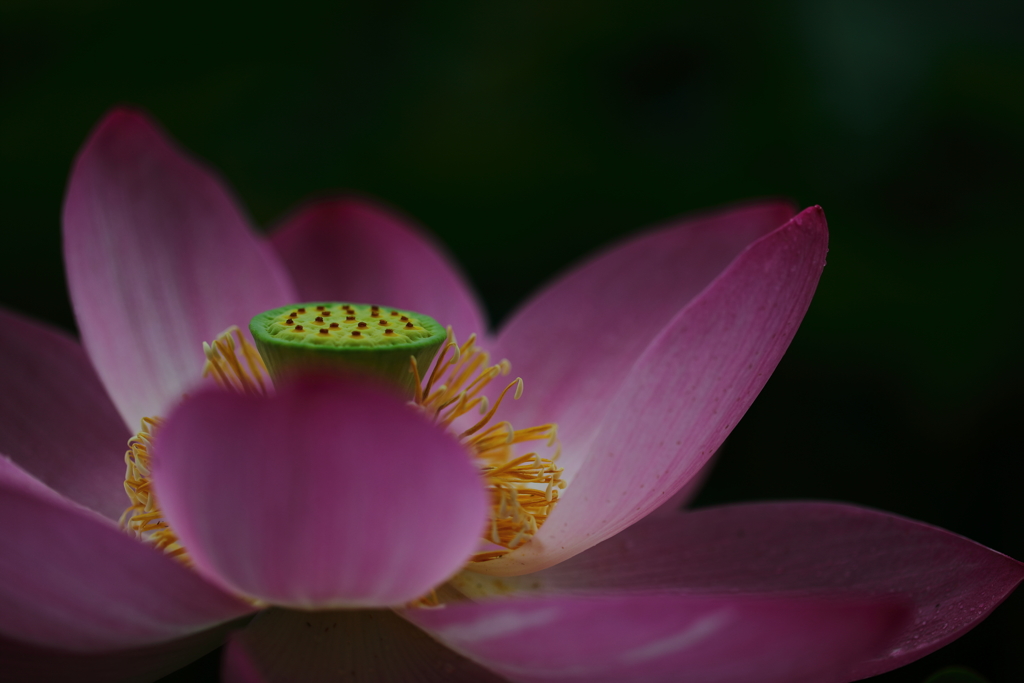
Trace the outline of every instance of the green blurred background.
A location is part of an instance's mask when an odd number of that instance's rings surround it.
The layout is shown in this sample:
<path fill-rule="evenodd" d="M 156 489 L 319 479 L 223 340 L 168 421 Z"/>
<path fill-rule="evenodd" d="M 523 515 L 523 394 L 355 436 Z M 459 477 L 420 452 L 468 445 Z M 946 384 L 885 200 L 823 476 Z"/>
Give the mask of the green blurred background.
<path fill-rule="evenodd" d="M 497 322 L 548 277 L 593 249 L 643 227 L 691 211 L 757 196 L 781 195 L 826 208 L 832 247 L 817 297 L 786 359 L 728 443 L 697 504 L 780 498 L 836 499 L 875 506 L 951 529 L 1023 559 L 1020 428 L 1022 411 L 1021 308 L 1024 232 L 1017 205 L 1024 188 L 1024 3 L 1013 1 L 808 0 L 704 3 L 629 1 L 372 2 L 218 4 L 5 0 L 0 5 L 0 254 L 0 304 L 74 330 L 61 267 L 59 215 L 69 164 L 91 127 L 115 103 L 136 103 L 151 112 L 183 145 L 224 173 L 260 227 L 271 227 L 301 201 L 343 190 L 373 196 L 417 218 L 445 243 L 465 269 Z M 976 630 L 944 650 L 875 681 L 920 681 L 947 665 L 968 666 L 993 681 L 1024 680 L 1024 596 L 1017 594 Z M 216 680 L 216 653 L 169 680 Z"/>

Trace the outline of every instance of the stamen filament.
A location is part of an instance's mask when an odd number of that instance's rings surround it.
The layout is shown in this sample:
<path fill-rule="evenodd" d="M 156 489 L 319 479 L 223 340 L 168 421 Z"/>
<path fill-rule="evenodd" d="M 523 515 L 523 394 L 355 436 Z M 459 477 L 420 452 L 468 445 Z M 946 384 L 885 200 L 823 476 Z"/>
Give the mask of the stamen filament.
<path fill-rule="evenodd" d="M 410 369 L 417 381 L 414 403 L 441 428 L 448 429 L 461 417 L 477 409 L 482 417 L 456 436 L 476 457 L 490 492 L 492 505 L 489 526 L 482 539 L 485 547 L 473 556 L 472 562 L 483 562 L 495 559 L 526 543 L 545 521 L 566 483 L 561 478 L 562 470 L 554 464 L 560 452 L 556 425 L 552 423 L 517 430 L 507 420 L 491 424 L 507 393 L 514 389 L 513 398 L 518 399 L 523 393 L 523 381 L 519 377 L 504 388 L 493 403 L 483 392 L 494 379 L 511 372 L 511 364 L 505 359 L 494 365 L 489 365 L 489 355 L 477 346 L 475 334 L 459 346 L 450 327 L 444 348 L 426 380 L 422 382 L 418 366 L 412 362 Z M 513 454 L 514 445 L 529 442 L 542 442 L 556 451 L 550 458 L 533 451 L 520 455 Z M 448 357 L 448 349 L 454 350 L 454 357 Z"/>
<path fill-rule="evenodd" d="M 521 378 L 517 378 L 514 382 L 511 383 L 502 391 L 497 400 L 485 417 L 483 418 L 472 427 L 459 435 L 461 439 L 474 433 L 489 422 L 496 412 L 507 392 L 514 386 L 517 387 L 513 398 L 517 399 L 522 395 L 523 383 Z"/>

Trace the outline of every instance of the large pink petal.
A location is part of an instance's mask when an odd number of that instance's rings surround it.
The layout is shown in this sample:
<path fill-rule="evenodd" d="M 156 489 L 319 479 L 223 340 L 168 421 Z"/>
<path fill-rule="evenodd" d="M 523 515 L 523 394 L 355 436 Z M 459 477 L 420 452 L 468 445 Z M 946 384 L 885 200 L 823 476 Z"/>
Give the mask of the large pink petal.
<path fill-rule="evenodd" d="M 344 672 L 345 679 L 365 683 L 499 683 L 502 679 L 449 649 L 389 610 L 351 610 L 306 612 L 272 609 L 260 614 L 252 624 L 229 641 L 223 662 L 223 680 L 227 683 L 333 683 L 339 681 L 339 672 Z"/>
<path fill-rule="evenodd" d="M 116 520 L 127 504 L 124 488 L 124 452 L 129 434 L 79 344 L 58 331 L 26 320 L 17 315 L 0 310 L 0 430 L 0 450 L 38 479 L 67 497 Z"/>
<path fill-rule="evenodd" d="M 587 598 L 583 597 L 554 597 L 450 604 L 444 610 L 409 610 L 404 615 L 461 653 L 514 681 L 585 681 L 589 683 L 626 681 L 708 683 L 804 683 L 845 680 L 851 664 L 877 649 L 905 621 L 906 607 L 893 601 L 848 601 L 671 595 Z"/>
<path fill-rule="evenodd" d="M 706 463 L 755 399 L 786 350 L 809 305 L 825 262 L 827 230 L 822 210 L 814 206 L 747 248 L 733 264 L 664 328 L 635 361 L 621 387 L 609 401 L 585 462 L 543 527 L 529 543 L 502 558 L 479 565 L 479 571 L 500 574 L 520 574 L 550 566 L 600 542 L 647 515 L 684 486 Z"/>
<path fill-rule="evenodd" d="M 452 325 L 459 338 L 464 339 L 473 333 L 487 334 L 486 317 L 465 279 L 442 248 L 406 219 L 379 206 L 352 198 L 323 201 L 304 208 L 272 235 L 272 244 L 289 270 L 304 301 L 350 301 L 386 305 L 417 311 L 433 317 L 442 325 Z"/>
<path fill-rule="evenodd" d="M 913 601 L 914 617 L 884 648 L 854 668 L 858 678 L 872 676 L 909 663 L 953 641 L 982 620 L 1024 579 L 1023 564 L 947 531 L 878 511 L 831 503 L 759 503 L 705 509 L 664 518 L 648 518 L 603 543 L 554 567 L 528 576 L 502 579 L 502 592 L 510 590 L 552 594 L 643 593 L 781 594 L 838 598 L 902 595 Z M 458 578 L 463 589 L 472 594 L 495 590 L 485 578 L 464 573 Z"/>
<path fill-rule="evenodd" d="M 74 164 L 64 205 L 64 251 L 71 297 L 85 348 L 129 428 L 136 429 L 142 417 L 162 414 L 197 382 L 205 359 L 201 345 L 234 324 L 246 329 L 252 315 L 296 300 L 294 289 L 272 250 L 252 233 L 235 202 L 217 176 L 182 152 L 142 114 L 120 108 L 112 112 L 96 127 Z"/>
<path fill-rule="evenodd" d="M 397 397 L 366 381 L 309 379 L 285 386 L 270 399 L 211 391 L 184 402 L 157 435 L 154 480 L 164 511 L 201 572 L 241 592 L 275 604 L 307 608 L 396 605 L 419 597 L 459 569 L 473 551 L 485 523 L 486 503 L 482 479 L 465 451 L 453 438 L 426 421 Z"/>
<path fill-rule="evenodd" d="M 100 652 L 145 646 L 187 636 L 251 611 L 251 607 L 205 582 L 194 572 L 131 537 L 98 514 L 0 480 L 0 623 L 0 634 L 22 642 L 74 652 Z"/>
<path fill-rule="evenodd" d="M 222 643 L 228 630 L 238 624 L 227 624 L 185 637 L 140 648 L 98 653 L 74 653 L 54 648 L 26 644 L 0 636 L 0 659 L 5 683 L 66 683 L 71 680 L 77 683 L 149 683 L 169 674 L 209 652 Z"/>
<path fill-rule="evenodd" d="M 621 243 L 578 266 L 540 292 L 503 326 L 493 350 L 497 358 L 508 357 L 514 373 L 523 377 L 526 392 L 522 400 L 504 407 L 505 417 L 518 427 L 557 421 L 565 449 L 562 464 L 570 477 L 575 473 L 607 407 L 607 402 L 626 378 L 636 360 L 674 316 L 717 277 L 749 244 L 785 223 L 795 212 L 786 202 L 767 202 L 685 219 Z"/>

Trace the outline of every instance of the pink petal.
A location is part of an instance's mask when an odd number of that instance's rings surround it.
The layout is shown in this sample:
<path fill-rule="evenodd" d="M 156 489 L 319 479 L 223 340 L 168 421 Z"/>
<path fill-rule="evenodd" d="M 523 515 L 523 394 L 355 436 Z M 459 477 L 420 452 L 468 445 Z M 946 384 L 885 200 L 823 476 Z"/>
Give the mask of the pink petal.
<path fill-rule="evenodd" d="M 272 244 L 289 270 L 304 301 L 348 301 L 379 304 L 412 310 L 431 316 L 443 325 L 452 325 L 459 338 L 464 339 L 473 333 L 487 334 L 486 316 L 464 277 L 444 250 L 407 219 L 377 205 L 352 198 L 324 201 L 305 207 L 272 235 Z"/>
<path fill-rule="evenodd" d="M 0 480 L 0 615 L 0 634 L 22 642 L 74 652 L 99 652 L 139 647 L 187 636 L 251 611 L 251 607 L 209 585 L 196 574 L 165 555 L 132 538 L 99 515 Z"/>
<path fill-rule="evenodd" d="M 0 450 L 39 480 L 68 497 L 113 519 L 117 518 L 128 504 L 123 488 L 124 468 L 123 455 L 130 435 L 79 344 L 58 331 L 24 319 L 15 314 L 0 310 L 0 430 Z"/>
<path fill-rule="evenodd" d="M 830 598 L 900 595 L 912 600 L 914 617 L 878 652 L 855 667 L 856 679 L 872 676 L 907 664 L 951 642 L 983 620 L 1024 578 L 1024 565 L 962 537 L 934 527 L 881 512 L 845 505 L 825 503 L 760 503 L 705 509 L 664 518 L 649 518 L 597 546 L 558 565 L 528 576 L 502 579 L 502 591 L 530 591 L 556 595 L 650 593 L 797 595 Z M 465 572 L 459 580 L 472 583 L 474 576 Z M 475 592 L 488 589 L 478 585 Z"/>
<path fill-rule="evenodd" d="M 346 679 L 369 683 L 438 683 L 442 682 L 499 683 L 502 679 L 442 645 L 389 610 L 354 610 L 303 612 L 273 609 L 260 614 L 249 627 L 231 639 L 225 651 L 222 678 L 226 683 L 335 683 L 343 671 Z"/>
<path fill-rule="evenodd" d="M 682 488 L 707 462 L 759 393 L 788 346 L 810 302 L 825 262 L 827 231 L 822 210 L 814 206 L 746 249 L 731 266 L 667 325 L 635 361 L 627 378 L 609 401 L 585 463 L 542 528 L 529 543 L 503 558 L 479 565 L 479 571 L 497 574 L 521 574 L 550 566 L 612 536 L 648 514 Z"/>
<path fill-rule="evenodd" d="M 19 466 L 5 455 L 0 454 L 0 484 L 9 490 L 22 491 L 53 502 L 66 505 L 73 503 Z"/>
<path fill-rule="evenodd" d="M 649 516 L 675 516 L 683 510 L 697 496 L 717 462 L 720 450 L 708 460 L 700 470 L 688 480 L 686 484 L 670 497 L 663 501 L 659 506 L 651 512 Z"/>
<path fill-rule="evenodd" d="M 212 391 L 184 402 L 157 436 L 154 481 L 165 513 L 201 572 L 222 584 L 270 603 L 307 608 L 396 605 L 418 598 L 458 570 L 474 550 L 485 522 L 486 502 L 482 481 L 468 454 L 452 437 L 425 421 L 399 398 L 361 380 L 334 381 L 310 379 L 280 388 L 274 399 L 259 398 Z"/>
<path fill-rule="evenodd" d="M 232 197 L 217 177 L 178 148 L 142 114 L 121 108 L 110 113 L 96 128 L 74 163 L 64 207 L 64 249 L 70 293 L 85 348 L 125 421 L 134 430 L 143 416 L 161 415 L 198 381 L 204 360 L 201 345 L 234 324 L 245 329 L 252 315 L 297 300 L 285 270 L 269 247 L 254 236 Z"/>
<path fill-rule="evenodd" d="M 556 681 L 617 682 L 621 681 L 709 683 L 786 683 L 852 680 L 843 676 L 852 664 L 875 650 L 905 621 L 906 609 L 894 601 L 836 601 L 673 595 L 589 598 L 557 597 L 452 604 L 441 610 L 409 610 L 404 615 L 459 652 L 514 681 Z"/>
<path fill-rule="evenodd" d="M 3 680 L 7 683 L 66 683 L 71 680 L 77 683 L 139 683 L 156 680 L 173 672 L 209 652 L 221 644 L 230 625 L 224 625 L 189 636 L 136 649 L 97 653 L 72 653 L 53 648 L 30 645 L 0 637 L 0 660 L 3 664 Z"/>
<path fill-rule="evenodd" d="M 501 330 L 494 351 L 495 358 L 508 357 L 514 373 L 525 379 L 525 398 L 503 408 L 506 418 L 517 426 L 558 422 L 565 450 L 562 463 L 569 478 L 576 472 L 612 397 L 626 379 L 635 361 L 673 317 L 712 282 L 749 244 L 785 223 L 793 214 L 792 206 L 783 202 L 767 202 L 677 221 L 619 244 L 563 275 L 517 312 Z"/>

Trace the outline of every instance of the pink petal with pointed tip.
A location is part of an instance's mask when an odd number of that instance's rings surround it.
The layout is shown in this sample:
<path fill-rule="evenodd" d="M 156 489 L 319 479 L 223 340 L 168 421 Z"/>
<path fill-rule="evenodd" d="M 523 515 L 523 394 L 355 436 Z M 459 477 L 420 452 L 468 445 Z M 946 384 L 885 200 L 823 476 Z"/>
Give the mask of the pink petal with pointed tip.
<path fill-rule="evenodd" d="M 509 358 L 514 373 L 523 377 L 526 391 L 522 400 L 503 406 L 503 416 L 517 426 L 558 422 L 564 449 L 561 464 L 570 480 L 587 454 L 585 446 L 595 435 L 608 402 L 629 374 L 634 363 L 674 316 L 712 282 L 749 244 L 785 223 L 795 212 L 787 202 L 765 202 L 684 219 L 620 243 L 576 267 L 551 284 L 518 311 L 501 330 L 493 349 L 495 358 Z"/>
<path fill-rule="evenodd" d="M 53 648 L 26 644 L 0 636 L 0 660 L 3 664 L 3 680 L 7 683 L 66 683 L 71 680 L 77 683 L 149 683 L 169 674 L 204 655 L 220 645 L 230 625 L 224 625 L 189 636 L 140 648 L 96 653 L 73 653 Z"/>
<path fill-rule="evenodd" d="M 271 609 L 260 614 L 249 627 L 237 634 L 229 641 L 222 665 L 222 678 L 227 683 L 337 683 L 340 671 L 360 683 L 498 683 L 504 680 L 446 647 L 389 610 L 352 610 L 305 612 Z"/>
<path fill-rule="evenodd" d="M 467 452 L 450 436 L 428 422 L 396 396 L 362 380 L 308 379 L 284 386 L 270 399 L 212 391 L 198 395 L 180 405 L 157 435 L 154 477 L 157 495 L 170 522 L 202 573 L 233 589 L 274 604 L 306 608 L 397 605 L 418 598 L 458 570 L 474 550 L 487 517 L 484 485 Z"/>
<path fill-rule="evenodd" d="M 883 649 L 854 667 L 859 680 L 907 664 L 951 642 L 979 623 L 1024 580 L 1024 565 L 954 533 L 885 513 L 839 503 L 781 503 L 736 504 L 659 518 L 649 518 L 589 550 L 544 571 L 504 581 L 507 589 L 557 594 L 687 593 L 793 595 L 838 598 L 902 595 L 912 600 L 914 615 Z"/>
<path fill-rule="evenodd" d="M 515 681 L 585 681 L 589 683 L 629 681 L 707 683 L 813 683 L 842 680 L 852 664 L 878 648 L 906 620 L 906 607 L 894 600 L 834 601 L 674 595 L 590 598 L 557 597 L 450 604 L 444 610 L 409 610 L 403 614 L 445 643 L 483 665 Z"/>
<path fill-rule="evenodd" d="M 345 198 L 318 202 L 302 209 L 272 235 L 271 242 L 288 268 L 304 301 L 347 301 L 378 304 L 411 310 L 431 316 L 444 326 L 451 325 L 461 340 L 473 333 L 485 335 L 487 330 L 486 316 L 464 277 L 444 250 L 408 220 L 386 209 L 363 200 Z"/>
<path fill-rule="evenodd" d="M 108 114 L 93 132 L 75 161 L 64 204 L 64 250 L 69 288 L 84 346 L 129 429 L 136 430 L 142 417 L 161 415 L 198 381 L 205 360 L 201 346 L 233 324 L 245 330 L 252 315 L 296 300 L 295 292 L 284 269 L 269 246 L 252 234 L 245 218 L 222 182 L 206 168 L 186 155 L 141 113 L 120 108 Z"/>
<path fill-rule="evenodd" d="M 194 572 L 131 537 L 95 513 L 0 480 L 0 602 L 0 634 L 19 641 L 74 652 L 99 652 L 145 646 L 189 635 L 252 611 L 250 606 L 206 583 Z"/>
<path fill-rule="evenodd" d="M 650 513 L 684 486 L 706 463 L 755 399 L 784 353 L 808 307 L 824 265 L 828 232 L 821 209 L 813 206 L 749 247 L 732 265 L 670 323 L 639 356 L 615 396 L 610 399 L 584 464 L 543 526 L 530 542 L 502 558 L 478 565 L 478 571 L 491 574 L 521 574 L 545 568 L 603 541 Z"/>
<path fill-rule="evenodd" d="M 130 435 L 79 344 L 59 331 L 27 320 L 13 313 L 0 310 L 0 428 L 0 449 L 33 476 L 67 497 L 116 520 L 128 504 L 123 487 L 125 445 Z"/>

